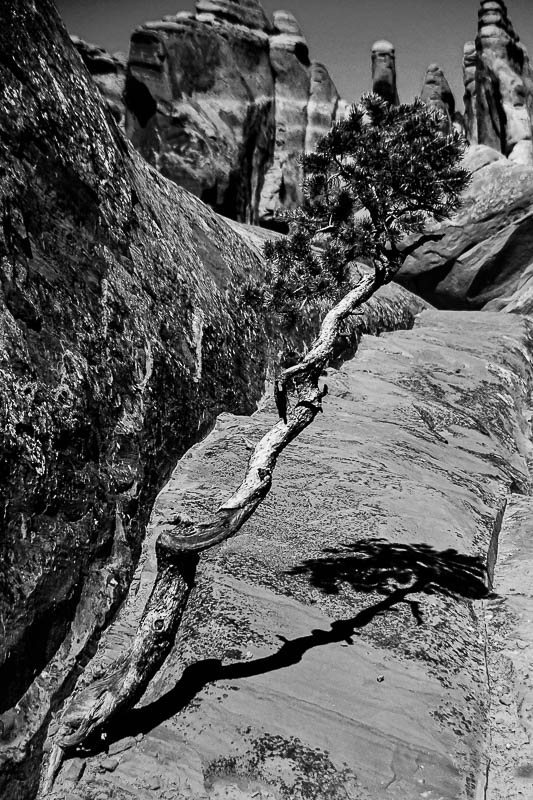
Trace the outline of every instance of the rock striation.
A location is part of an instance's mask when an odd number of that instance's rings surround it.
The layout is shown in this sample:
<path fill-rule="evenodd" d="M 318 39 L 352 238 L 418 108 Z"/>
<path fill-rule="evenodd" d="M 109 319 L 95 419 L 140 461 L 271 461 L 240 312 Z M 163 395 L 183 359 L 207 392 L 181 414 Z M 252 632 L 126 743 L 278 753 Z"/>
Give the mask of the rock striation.
<path fill-rule="evenodd" d="M 488 145 L 499 151 L 518 164 L 533 165 L 532 131 L 533 125 L 533 73 L 526 50 L 515 31 L 508 16 L 504 0 L 482 0 L 479 14 L 478 33 L 474 44 L 470 42 L 465 46 L 463 67 L 464 71 L 466 127 L 471 142 Z"/>
<path fill-rule="evenodd" d="M 292 13 L 277 11 L 272 22 L 268 20 L 259 2 L 252 0 L 242 3 L 199 0 L 195 14 L 185 12 L 140 26 L 132 35 L 126 80 L 125 99 L 128 135 L 141 154 L 166 177 L 185 187 L 226 216 L 241 221 L 276 226 L 276 213 L 302 201 L 299 156 L 330 128 L 336 117 L 339 101 L 338 93 L 324 66 L 310 60 L 307 43 Z"/>
<path fill-rule="evenodd" d="M 372 91 L 384 98 L 388 102 L 398 105 L 399 101 L 397 87 L 395 53 L 394 45 L 388 41 L 384 40 L 378 40 L 372 47 L 371 65 L 372 71 Z"/>

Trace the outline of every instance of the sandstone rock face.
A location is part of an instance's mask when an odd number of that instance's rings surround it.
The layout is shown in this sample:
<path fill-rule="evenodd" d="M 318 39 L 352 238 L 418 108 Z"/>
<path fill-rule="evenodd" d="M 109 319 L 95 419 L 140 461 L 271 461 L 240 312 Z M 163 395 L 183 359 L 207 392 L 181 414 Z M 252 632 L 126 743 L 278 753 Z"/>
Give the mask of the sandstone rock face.
<path fill-rule="evenodd" d="M 445 117 L 447 121 L 445 128 L 447 131 L 451 131 L 456 114 L 454 97 L 448 82 L 443 71 L 438 64 L 431 64 L 428 68 L 425 77 L 420 97 L 428 105 L 437 108 Z"/>
<path fill-rule="evenodd" d="M 305 141 L 305 152 L 313 152 L 316 148 L 317 142 L 329 129 L 339 113 L 343 114 L 338 93 L 326 67 L 318 62 L 312 62 L 310 76 L 310 93 L 307 108 L 307 117 Z"/>
<path fill-rule="evenodd" d="M 279 11 L 274 13 L 274 35 L 270 37 L 270 60 L 274 77 L 275 119 L 275 145 L 272 163 L 265 176 L 259 212 L 260 220 L 265 224 L 272 226 L 278 212 L 299 204 L 302 200 L 301 185 L 303 174 L 298 158 L 305 150 L 308 108 L 311 91 L 311 74 L 308 47 L 296 20 L 289 12 Z M 314 136 L 319 118 L 315 115 Z M 329 128 L 334 117 L 330 117 Z M 315 83 L 315 92 L 319 88 Z"/>
<path fill-rule="evenodd" d="M 465 77 L 465 102 L 467 117 L 467 128 L 470 132 L 471 141 L 488 145 L 498 150 L 518 164 L 533 165 L 532 129 L 533 123 L 533 74 L 527 52 L 513 28 L 503 0 L 482 0 L 479 15 L 478 33 L 475 44 L 475 54 L 469 42 L 465 49 L 464 73 Z"/>
<path fill-rule="evenodd" d="M 491 688 L 486 674 L 486 624 L 479 578 L 467 569 L 468 557 L 478 555 L 493 568 L 495 546 L 508 492 L 529 492 L 530 478 L 526 465 L 531 449 L 527 419 L 531 380 L 532 322 L 509 315 L 430 311 L 422 314 L 413 330 L 365 338 L 356 359 L 328 373 L 324 414 L 281 456 L 272 492 L 239 535 L 205 557 L 184 626 L 174 650 L 137 710 L 117 722 L 107 741 L 116 769 L 106 772 L 109 759 L 104 753 L 89 756 L 81 778 L 78 764 L 59 776 L 56 799 L 89 793 L 152 800 L 156 796 L 241 800 L 290 798 L 294 800 L 404 800 L 426 796 L 450 800 L 484 795 L 488 749 L 487 705 Z M 157 502 L 132 595 L 101 643 L 96 660 L 102 670 L 130 642 L 154 577 L 154 540 L 176 514 L 198 515 L 199 508 L 213 510 L 240 480 L 249 440 L 255 442 L 276 419 L 271 401 L 250 418 L 221 415 L 212 434 L 183 457 Z M 422 577 L 428 591 L 391 598 L 390 593 Z M 492 673 L 495 686 L 502 686 L 502 673 Z M 313 569 L 301 569 L 308 559 L 316 559 Z"/>
<path fill-rule="evenodd" d="M 533 309 L 531 282 L 533 266 L 533 169 L 510 161 L 489 146 L 478 145 L 469 147 L 465 159 L 465 166 L 473 172 L 473 179 L 465 194 L 463 207 L 451 220 L 430 226 L 432 232 L 442 234 L 441 240 L 424 244 L 407 259 L 398 276 L 398 281 L 415 291 L 432 303 L 444 308 L 505 309 L 530 313 Z"/>
<path fill-rule="evenodd" d="M 269 59 L 267 34 L 262 30 L 234 24 L 211 14 L 201 20 L 195 17 L 150 23 L 133 33 L 131 40 L 125 98 L 127 109 L 127 132 L 138 151 L 165 176 L 191 191 L 227 216 L 257 223 L 257 209 L 265 171 L 272 158 L 274 127 L 274 83 Z"/>
<path fill-rule="evenodd" d="M 125 122 L 125 109 L 123 96 L 125 88 L 127 56 L 119 53 L 112 55 L 99 46 L 89 43 L 76 36 L 70 36 L 71 40 L 93 78 L 112 113 L 120 127 L 124 130 Z"/>
<path fill-rule="evenodd" d="M 397 91 L 395 53 L 394 45 L 385 40 L 380 40 L 375 42 L 372 48 L 372 90 L 381 96 L 387 101 L 396 105 L 400 104 Z"/>
<path fill-rule="evenodd" d="M 246 222 L 274 225 L 277 212 L 293 206 L 301 201 L 299 156 L 330 128 L 336 118 L 339 96 L 324 66 L 310 61 L 307 44 L 292 13 L 277 11 L 272 24 L 256 0 L 243 3 L 199 0 L 196 15 L 183 13 L 144 25 L 132 34 L 125 94 L 128 136 L 143 156 L 165 176 L 196 194 L 225 216 Z"/>
<path fill-rule="evenodd" d="M 233 23 L 243 25 L 250 28 L 261 29 L 265 30 L 269 28 L 269 21 L 263 9 L 260 4 L 259 0 L 197 0 L 196 6 L 198 14 L 207 13 L 212 14 L 216 17 L 227 20 Z"/>
<path fill-rule="evenodd" d="M 241 290 L 244 280 L 260 280 L 264 268 L 256 243 L 252 245 L 192 195 L 169 182 L 130 148 L 76 53 L 49 0 L 0 6 L 0 51 L 7 55 L 0 63 L 0 143 L 2 227 L 0 237 L 0 477 L 2 484 L 2 529 L 0 541 L 0 795 L 7 800 L 32 798 L 43 737 L 52 709 L 69 686 L 79 666 L 91 658 L 96 637 L 114 615 L 128 587 L 138 557 L 152 503 L 179 457 L 208 430 L 219 412 L 250 413 L 263 390 L 265 378 L 288 346 L 301 349 L 315 329 L 312 324 L 288 338 L 278 333 L 272 320 L 248 305 Z M 410 323 L 421 303 L 402 290 L 381 306 L 381 328 Z M 346 347 L 355 346 L 361 330 L 358 325 Z"/>

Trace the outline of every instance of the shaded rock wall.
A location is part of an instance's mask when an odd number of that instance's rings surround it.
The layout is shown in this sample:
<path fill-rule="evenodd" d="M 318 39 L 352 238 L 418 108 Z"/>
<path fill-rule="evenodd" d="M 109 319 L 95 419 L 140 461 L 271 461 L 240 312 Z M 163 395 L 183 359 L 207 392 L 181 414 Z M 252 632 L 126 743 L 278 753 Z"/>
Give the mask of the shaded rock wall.
<path fill-rule="evenodd" d="M 533 123 L 533 74 L 527 52 L 513 28 L 504 0 L 482 0 L 479 14 L 478 33 L 474 44 L 466 43 L 464 55 L 465 101 L 466 123 L 470 141 L 491 146 L 519 164 L 533 165 L 532 131 Z"/>
<path fill-rule="evenodd" d="M 33 7 L 21 1 L 2 6 L 0 31 L 2 102 L 0 160 L 2 165 L 1 296 L 1 434 L 2 516 L 0 608 L 5 635 L 1 643 L 2 709 L 16 701 L 62 641 L 84 585 L 93 584 L 93 593 L 101 595 L 100 624 L 123 592 L 141 541 L 151 501 L 176 458 L 205 431 L 221 408 L 250 409 L 262 390 L 267 363 L 280 343 L 269 343 L 263 320 L 236 300 L 236 285 L 244 278 L 260 274 L 261 264 L 255 253 L 205 206 L 151 169 L 128 145 L 76 55 L 48 0 Z"/>

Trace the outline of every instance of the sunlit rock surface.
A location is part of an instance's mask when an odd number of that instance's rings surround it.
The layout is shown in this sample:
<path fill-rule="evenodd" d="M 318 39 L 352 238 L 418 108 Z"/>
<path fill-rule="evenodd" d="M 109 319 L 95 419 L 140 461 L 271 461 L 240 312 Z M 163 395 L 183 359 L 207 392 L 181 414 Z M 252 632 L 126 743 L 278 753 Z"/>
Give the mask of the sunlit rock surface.
<path fill-rule="evenodd" d="M 490 751 L 488 705 L 499 702 L 487 679 L 484 585 L 469 556 L 494 567 L 497 539 L 508 493 L 529 493 L 531 358 L 533 330 L 530 321 L 502 314 L 424 311 L 413 330 L 365 338 L 356 359 L 323 377 L 330 389 L 322 414 L 280 458 L 271 494 L 239 535 L 206 557 L 175 649 L 138 708 L 109 730 L 108 752 L 89 756 L 81 779 L 78 761 L 67 764 L 56 785 L 58 800 L 88 791 L 151 800 L 161 791 L 189 798 L 376 800 L 437 797 L 452 800 L 483 795 Z M 183 458 L 157 502 L 132 595 L 104 638 L 93 667 L 102 670 L 129 645 L 154 577 L 154 539 L 181 512 L 195 518 L 217 508 L 241 479 L 251 446 L 276 419 L 271 400 L 251 418 L 222 414 L 213 432 Z M 379 606 L 392 590 L 411 587 L 418 579 L 427 585 L 386 608 Z"/>

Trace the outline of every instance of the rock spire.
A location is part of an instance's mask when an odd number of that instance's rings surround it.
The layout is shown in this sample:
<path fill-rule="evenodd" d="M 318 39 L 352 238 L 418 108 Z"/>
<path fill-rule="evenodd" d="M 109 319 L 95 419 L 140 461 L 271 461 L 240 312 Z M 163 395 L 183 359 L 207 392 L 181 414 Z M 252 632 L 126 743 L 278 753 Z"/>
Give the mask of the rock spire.
<path fill-rule="evenodd" d="M 478 33 L 474 44 L 469 43 L 465 46 L 463 68 L 464 66 L 466 126 L 471 141 L 491 146 L 517 163 L 533 165 L 532 133 L 533 123 L 533 74 L 527 52 L 513 28 L 504 0 L 482 0 L 479 12 Z"/>
<path fill-rule="evenodd" d="M 399 101 L 397 90 L 396 75 L 395 49 L 393 44 L 385 40 L 380 40 L 375 42 L 372 48 L 372 85 L 373 91 L 381 96 L 389 102 L 398 105 Z"/>

